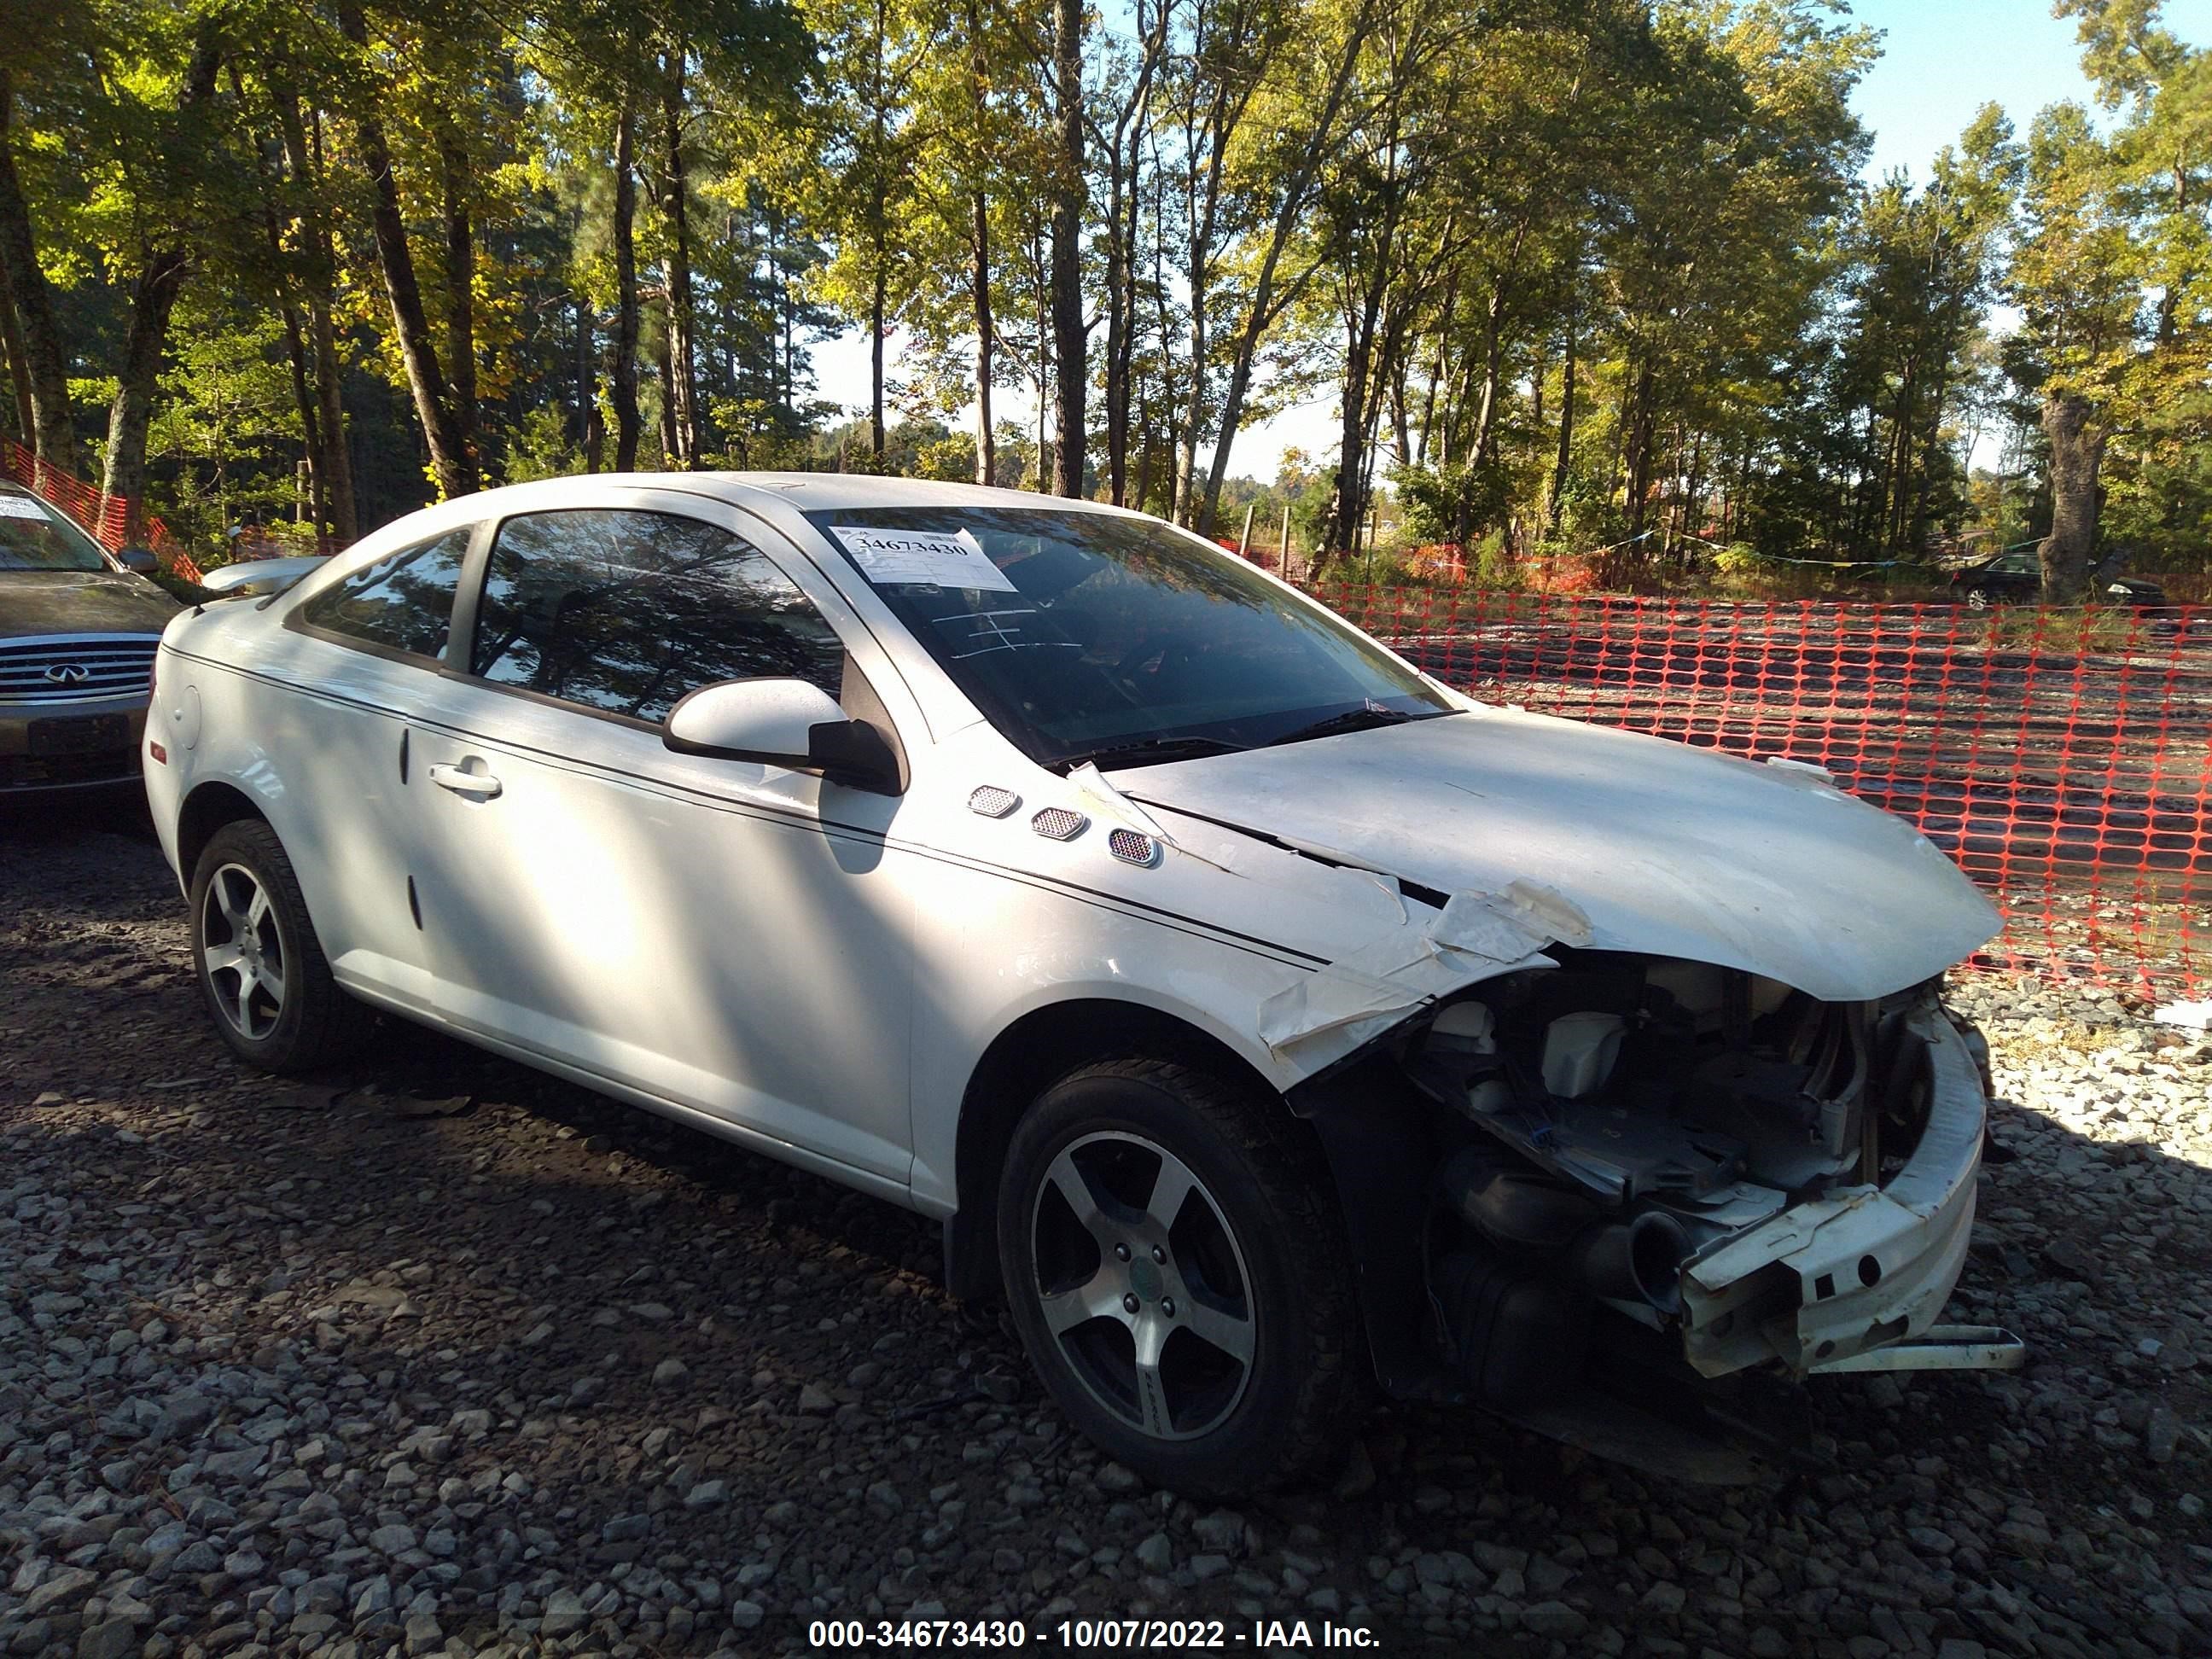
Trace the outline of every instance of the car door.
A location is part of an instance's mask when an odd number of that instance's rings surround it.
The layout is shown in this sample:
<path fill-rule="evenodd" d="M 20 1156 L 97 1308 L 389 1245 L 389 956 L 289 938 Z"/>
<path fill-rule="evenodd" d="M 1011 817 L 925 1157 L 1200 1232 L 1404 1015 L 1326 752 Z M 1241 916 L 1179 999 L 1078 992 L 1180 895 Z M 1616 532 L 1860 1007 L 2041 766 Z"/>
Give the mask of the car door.
<path fill-rule="evenodd" d="M 296 758 L 299 771 L 283 778 L 285 836 L 325 949 L 340 981 L 417 1009 L 429 1006 L 433 975 L 420 922 L 417 881 L 419 814 L 410 796 L 421 793 L 410 732 L 435 701 L 459 584 L 477 526 L 465 526 L 396 550 L 314 591 L 289 610 L 269 659 L 252 665 L 259 677 L 252 702 L 267 751 Z"/>
<path fill-rule="evenodd" d="M 700 497 L 637 492 L 618 505 L 516 514 L 497 526 L 470 581 L 466 673 L 447 678 L 441 728 L 422 750 L 430 787 L 420 801 L 433 867 L 424 911 L 448 1014 L 471 1028 L 601 1079 L 692 1108 L 890 1183 L 904 1183 L 911 1160 L 907 1084 L 913 933 L 908 884 L 885 865 L 885 838 L 898 801 L 758 763 L 678 755 L 664 746 L 659 723 L 678 698 L 704 684 L 763 675 L 807 678 L 848 702 L 869 696 L 839 625 L 866 652 L 874 648 L 826 585 L 811 599 L 758 544 L 773 534 Z"/>

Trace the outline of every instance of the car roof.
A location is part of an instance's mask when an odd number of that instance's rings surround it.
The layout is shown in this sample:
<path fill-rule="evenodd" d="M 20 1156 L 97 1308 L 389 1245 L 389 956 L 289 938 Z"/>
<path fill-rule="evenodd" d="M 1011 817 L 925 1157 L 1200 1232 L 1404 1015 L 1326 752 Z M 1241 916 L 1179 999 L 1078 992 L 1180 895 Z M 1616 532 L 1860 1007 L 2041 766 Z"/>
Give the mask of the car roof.
<path fill-rule="evenodd" d="M 492 517 L 587 505 L 605 489 L 652 490 L 708 496 L 766 514 L 775 507 L 802 514 L 859 508 L 991 507 L 1003 509 L 1070 511 L 1128 518 L 1145 516 L 1103 502 L 964 483 L 858 474 L 725 471 L 641 471 L 573 474 L 506 485 L 452 498 L 394 519 L 332 557 L 331 569 L 347 572 L 429 537 Z"/>
<path fill-rule="evenodd" d="M 634 471 L 565 476 L 503 486 L 451 499 L 398 519 L 362 539 L 387 551 L 397 544 L 386 532 L 404 525 L 410 535 L 500 515 L 573 506 L 610 487 L 702 495 L 761 511 L 773 504 L 803 514 L 860 508 L 993 507 L 1003 509 L 1076 511 L 1119 516 L 1139 516 L 1106 503 L 971 484 L 857 474 L 754 471 Z"/>
<path fill-rule="evenodd" d="M 681 475 L 650 474 L 630 475 L 635 482 L 693 489 L 708 481 L 734 485 L 744 491 L 772 492 L 803 513 L 839 509 L 908 507 L 990 507 L 1115 511 L 1101 503 L 976 484 L 851 473 L 725 471 Z"/>

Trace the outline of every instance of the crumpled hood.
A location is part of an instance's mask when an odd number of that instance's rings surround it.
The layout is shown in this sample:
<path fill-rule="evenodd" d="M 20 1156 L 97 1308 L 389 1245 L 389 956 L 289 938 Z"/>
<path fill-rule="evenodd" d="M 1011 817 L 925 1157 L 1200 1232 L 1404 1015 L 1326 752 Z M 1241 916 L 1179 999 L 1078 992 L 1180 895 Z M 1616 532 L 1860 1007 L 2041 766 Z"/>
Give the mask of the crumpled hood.
<path fill-rule="evenodd" d="M 1824 1000 L 1868 1000 L 1912 985 L 1961 960 L 1999 930 L 2000 915 L 1942 852 L 1903 821 L 1833 789 L 1808 769 L 1765 765 L 1617 729 L 1486 706 L 1468 713 L 1284 746 L 1115 772 L 1110 781 L 1134 800 L 1268 835 L 1449 893 L 1498 894 L 1516 880 L 1555 889 L 1589 918 L 1592 946 L 1708 962 L 1774 978 Z"/>
<path fill-rule="evenodd" d="M 47 635 L 129 634 L 159 635 L 180 606 L 165 591 L 137 575 L 111 572 L 0 571 L 0 638 Z"/>

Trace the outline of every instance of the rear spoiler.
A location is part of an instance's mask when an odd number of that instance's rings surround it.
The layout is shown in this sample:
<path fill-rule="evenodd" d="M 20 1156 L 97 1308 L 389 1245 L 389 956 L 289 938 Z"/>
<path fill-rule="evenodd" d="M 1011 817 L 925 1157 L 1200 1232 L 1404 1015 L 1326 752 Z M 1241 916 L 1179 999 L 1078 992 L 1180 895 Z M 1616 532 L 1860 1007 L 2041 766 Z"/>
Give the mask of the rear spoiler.
<path fill-rule="evenodd" d="M 243 562 L 224 566 L 204 575 L 198 585 L 209 592 L 219 595 L 273 594 L 283 592 L 325 564 L 327 556 L 305 556 Z"/>

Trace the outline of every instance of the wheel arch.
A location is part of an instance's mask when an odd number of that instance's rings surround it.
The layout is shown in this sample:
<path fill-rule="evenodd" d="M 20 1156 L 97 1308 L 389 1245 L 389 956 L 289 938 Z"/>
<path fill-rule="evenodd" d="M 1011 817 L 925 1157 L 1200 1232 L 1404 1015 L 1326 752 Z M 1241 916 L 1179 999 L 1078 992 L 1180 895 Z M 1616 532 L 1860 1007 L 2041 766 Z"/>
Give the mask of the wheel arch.
<path fill-rule="evenodd" d="M 228 781 L 213 778 L 193 786 L 179 811 L 177 845 L 179 875 L 188 888 L 199 857 L 212 837 L 226 824 L 245 819 L 269 823 L 266 812 L 247 793 Z"/>
<path fill-rule="evenodd" d="M 998 1178 L 1015 1126 L 1036 1099 L 1053 1083 L 1079 1068 L 1109 1059 L 1135 1056 L 1173 1058 L 1280 1101 L 1279 1087 L 1225 1042 L 1185 1018 L 1157 1007 L 1109 998 L 1085 997 L 1054 1002 L 1029 1011 L 1002 1030 L 978 1059 L 963 1095 L 955 1145 L 955 1184 L 958 1207 L 945 1220 L 945 1282 L 951 1293 L 963 1297 L 994 1297 L 1000 1290 L 995 1233 Z"/>

